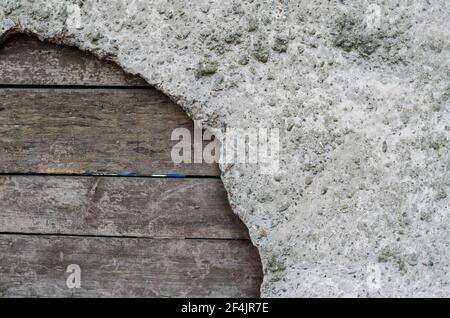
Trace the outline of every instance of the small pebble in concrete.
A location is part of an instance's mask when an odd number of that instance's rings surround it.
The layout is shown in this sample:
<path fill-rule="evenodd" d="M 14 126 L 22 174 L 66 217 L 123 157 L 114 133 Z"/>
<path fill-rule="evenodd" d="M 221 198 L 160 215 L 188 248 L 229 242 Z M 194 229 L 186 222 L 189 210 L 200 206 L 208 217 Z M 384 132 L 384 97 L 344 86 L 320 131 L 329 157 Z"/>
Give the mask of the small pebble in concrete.
<path fill-rule="evenodd" d="M 218 65 L 216 62 L 208 61 L 203 61 L 199 63 L 199 64 L 196 71 L 196 75 L 198 78 L 212 75 L 216 73 L 218 69 Z"/>
<path fill-rule="evenodd" d="M 385 140 L 382 145 L 382 152 L 385 153 L 387 152 L 387 143 Z"/>

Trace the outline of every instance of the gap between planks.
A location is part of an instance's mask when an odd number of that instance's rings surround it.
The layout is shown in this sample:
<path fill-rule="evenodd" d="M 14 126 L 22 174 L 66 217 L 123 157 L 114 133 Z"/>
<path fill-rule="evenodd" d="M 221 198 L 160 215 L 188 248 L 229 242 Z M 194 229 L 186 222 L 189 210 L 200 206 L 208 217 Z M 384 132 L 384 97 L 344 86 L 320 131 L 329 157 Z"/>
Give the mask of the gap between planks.
<path fill-rule="evenodd" d="M 227 238 L 201 237 L 187 237 L 165 236 L 134 236 L 126 235 L 122 236 L 118 235 L 92 235 L 74 234 L 52 233 L 38 233 L 16 232 L 0 232 L 0 236 L 10 236 L 45 237 L 66 238 L 89 238 L 122 239 L 150 240 L 187 240 L 210 241 L 237 241 L 250 242 L 250 238 Z"/>
<path fill-rule="evenodd" d="M 87 174 L 67 173 L 45 173 L 23 172 L 0 172 L 0 176 L 12 176 L 47 177 L 80 177 L 93 178 L 97 177 L 110 178 L 126 178 L 149 179 L 206 179 L 212 179 L 221 180 L 221 176 L 207 175 L 193 175 L 177 174 L 181 176 L 171 176 L 171 174 L 165 174 L 165 173 L 149 175 L 145 174 L 138 175 L 122 174 L 121 173 L 115 174 L 107 174 L 91 173 Z"/>
<path fill-rule="evenodd" d="M 0 88 L 7 89 L 57 89 L 66 90 L 75 89 L 79 90 L 83 89 L 90 90 L 100 89 L 129 90 L 156 90 L 156 88 L 149 86 L 130 86 L 120 85 L 116 86 L 108 85 L 56 85 L 34 84 L 0 84 Z"/>

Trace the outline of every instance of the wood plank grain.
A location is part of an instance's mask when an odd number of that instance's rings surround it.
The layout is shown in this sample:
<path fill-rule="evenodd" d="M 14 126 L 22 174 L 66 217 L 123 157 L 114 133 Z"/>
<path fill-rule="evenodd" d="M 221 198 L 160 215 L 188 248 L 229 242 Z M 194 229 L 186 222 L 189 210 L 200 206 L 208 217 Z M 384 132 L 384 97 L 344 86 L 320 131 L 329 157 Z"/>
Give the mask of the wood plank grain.
<path fill-rule="evenodd" d="M 126 73 L 118 66 L 110 62 L 100 60 L 92 55 L 81 51 L 75 48 L 47 43 L 42 42 L 35 38 L 23 35 L 18 35 L 8 39 L 0 49 L 0 84 L 52 85 L 79 85 L 112 86 L 145 86 L 149 85 L 139 77 L 130 75 Z"/>
<path fill-rule="evenodd" d="M 144 175 L 167 173 L 182 173 L 192 175 L 219 176 L 218 164 L 196 164 L 192 163 L 174 164 L 171 158 L 171 150 L 179 141 L 171 141 L 172 131 L 176 128 L 187 128 L 193 131 L 193 123 L 182 110 L 167 97 L 156 90 L 106 89 L 0 89 L 0 173 L 30 172 L 35 173 L 81 174 L 88 173 L 136 173 Z"/>
<path fill-rule="evenodd" d="M 0 176 L 0 232 L 17 233 L 44 233 L 59 234 L 150 237 L 196 238 L 248 239 L 248 230 L 231 210 L 223 184 L 220 179 L 173 179 L 139 178 L 81 177 Z"/>
<path fill-rule="evenodd" d="M 262 279 L 259 257 L 254 247 L 247 241 L 146 239 L 86 238 L 77 237 L 0 235 L 0 297 L 257 297 Z M 81 289 L 68 289 L 66 283 L 68 275 L 65 270 L 69 264 L 78 264 L 81 270 Z"/>

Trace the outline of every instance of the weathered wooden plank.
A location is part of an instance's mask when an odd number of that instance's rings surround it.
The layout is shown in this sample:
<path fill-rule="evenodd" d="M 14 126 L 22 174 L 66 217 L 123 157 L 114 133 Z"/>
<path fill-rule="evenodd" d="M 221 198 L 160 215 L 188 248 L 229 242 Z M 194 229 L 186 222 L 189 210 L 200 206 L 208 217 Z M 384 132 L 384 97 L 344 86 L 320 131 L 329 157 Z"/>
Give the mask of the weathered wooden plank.
<path fill-rule="evenodd" d="M 187 128 L 193 131 L 193 122 L 167 97 L 156 90 L 108 89 L 77 90 L 69 89 L 0 89 L 0 172 L 5 173 L 18 172 L 51 173 L 135 173 L 146 175 L 165 173 L 183 173 L 193 175 L 219 176 L 218 164 L 174 164 L 171 158 L 171 150 L 178 141 L 171 141 L 172 131 L 176 128 Z"/>
<path fill-rule="evenodd" d="M 0 232 L 17 233 L 41 233 L 85 235 L 125 236 L 148 237 L 248 239 L 248 233 L 246 228 L 231 210 L 223 184 L 220 179 L 172 179 L 138 178 L 78 177 L 0 176 Z"/>
<path fill-rule="evenodd" d="M 40 42 L 38 39 L 23 35 L 19 35 L 13 37 L 5 42 L 0 48 L 0 84 L 65 85 L 87 85 L 120 86 L 147 86 L 146 82 L 141 78 L 127 74 L 118 66 L 110 62 L 102 61 L 90 54 L 81 51 L 75 48 Z"/>
<path fill-rule="evenodd" d="M 256 250 L 248 241 L 198 240 L 88 238 L 77 237 L 0 235 L 0 296 L 5 297 L 225 297 L 257 297 L 262 279 L 259 257 Z M 67 276 L 66 270 L 69 264 L 79 265 L 81 272 L 81 289 L 69 289 L 66 284 Z"/>

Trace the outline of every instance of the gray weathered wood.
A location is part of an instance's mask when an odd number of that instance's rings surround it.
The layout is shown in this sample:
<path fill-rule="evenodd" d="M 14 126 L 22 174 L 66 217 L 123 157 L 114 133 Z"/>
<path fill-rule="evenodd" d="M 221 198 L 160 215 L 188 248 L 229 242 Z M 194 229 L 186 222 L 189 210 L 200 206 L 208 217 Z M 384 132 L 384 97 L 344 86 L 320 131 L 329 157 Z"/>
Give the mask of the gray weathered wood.
<path fill-rule="evenodd" d="M 49 176 L 0 176 L 0 287 L 0 297 L 34 296 L 47 297 L 258 297 L 262 276 L 259 255 L 248 239 L 247 230 L 230 209 L 222 183 L 217 179 L 169 179 Z M 216 165 L 198 164 L 173 165 L 169 154 L 175 142 L 170 141 L 171 130 L 183 127 L 192 130 L 192 121 L 165 96 L 153 89 L 75 89 L 0 89 L 0 173 L 98 174 L 135 173 L 143 175 L 166 173 L 182 173 L 194 175 L 220 175 Z M 44 43 L 25 36 L 11 38 L 0 50 L 0 85 L 148 86 L 142 79 L 128 75 L 112 63 L 101 61 L 76 49 Z M 67 289 L 65 268 L 70 264 L 78 264 L 82 271 L 82 289 Z"/>
<path fill-rule="evenodd" d="M 105 86 L 147 86 L 146 82 L 138 77 L 127 74 L 118 66 L 110 62 L 102 61 L 91 55 L 83 52 L 75 48 L 47 43 L 41 42 L 35 38 L 23 35 L 19 35 L 11 38 L 5 42 L 3 46 L 0 46 L 0 84 L 57 85 L 96 85 Z"/>
<path fill-rule="evenodd" d="M 171 141 L 172 130 L 182 127 L 193 130 L 193 123 L 182 111 L 179 107 L 171 102 L 168 97 L 153 89 L 136 90 L 127 89 L 0 89 L 0 172 L 5 173 L 27 172 L 38 173 L 84 173 L 88 172 L 99 173 L 137 173 L 145 175 L 168 173 L 183 173 L 193 175 L 219 176 L 218 164 L 174 164 L 171 158 L 171 149 L 178 141 Z"/>
<path fill-rule="evenodd" d="M 171 179 L 135 178 L 81 177 L 4 176 L 0 176 L 0 232 L 19 233 L 39 233 L 91 235 L 150 237 L 248 239 L 247 229 L 233 213 L 228 203 L 226 193 L 220 179 Z"/>
<path fill-rule="evenodd" d="M 258 290 L 262 279 L 258 254 L 248 241 L 145 239 L 86 238 L 76 237 L 0 235 L 0 297 L 166 297 L 256 297 L 260 294 Z M 78 264 L 81 269 L 81 289 L 68 289 L 66 283 L 68 275 L 66 269 L 69 264 Z"/>

